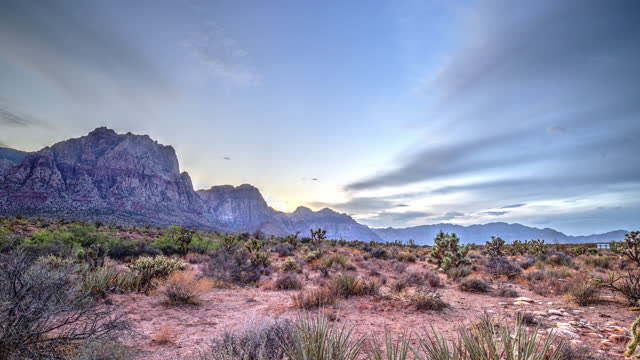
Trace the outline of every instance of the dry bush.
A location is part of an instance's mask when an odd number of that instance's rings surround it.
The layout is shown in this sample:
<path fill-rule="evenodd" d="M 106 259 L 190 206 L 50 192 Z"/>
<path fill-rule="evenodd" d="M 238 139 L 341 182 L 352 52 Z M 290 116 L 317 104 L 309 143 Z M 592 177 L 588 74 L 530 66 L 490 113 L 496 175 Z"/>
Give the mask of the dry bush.
<path fill-rule="evenodd" d="M 165 280 L 159 283 L 158 289 L 158 293 L 165 296 L 170 304 L 196 304 L 200 303 L 200 296 L 208 290 L 212 288 L 213 284 L 211 280 L 205 277 L 201 278 L 197 278 L 193 272 L 187 271 L 180 271 L 172 274 Z"/>
<path fill-rule="evenodd" d="M 288 320 L 273 321 L 261 320 L 250 322 L 238 330 L 225 332 L 220 338 L 213 339 L 210 345 L 200 350 L 198 360 L 282 360 L 284 357 L 284 346 L 292 342 L 292 335 L 295 330 L 294 324 Z"/>
<path fill-rule="evenodd" d="M 175 340 L 174 331 L 174 327 L 167 323 L 163 323 L 154 334 L 152 338 L 155 341 L 160 344 L 166 344 L 173 343 Z"/>
<path fill-rule="evenodd" d="M 412 253 L 405 251 L 401 251 L 396 254 L 395 259 L 402 262 L 415 262 L 417 259 L 417 257 Z"/>
<path fill-rule="evenodd" d="M 332 305 L 336 303 L 337 294 L 329 289 L 321 287 L 321 288 L 314 289 L 301 291 L 296 294 L 292 295 L 293 306 L 297 308 L 307 310 L 328 305 Z"/>
<path fill-rule="evenodd" d="M 409 286 L 406 279 L 402 278 L 391 283 L 390 287 L 394 292 L 399 293 L 401 292 Z"/>
<path fill-rule="evenodd" d="M 6 254 L 0 254 L 0 359 L 24 359 L 57 358 L 59 348 L 72 347 L 86 341 L 117 336 L 129 330 L 128 324 L 123 320 L 123 316 L 112 307 L 103 303 L 96 303 L 90 295 L 82 291 L 74 274 L 76 270 L 73 266 L 65 265 L 50 267 L 24 251 L 18 251 Z"/>
<path fill-rule="evenodd" d="M 590 266 L 596 268 L 609 269 L 612 267 L 613 263 L 613 259 L 609 257 L 601 256 L 589 256 L 591 257 L 586 257 L 584 260 L 585 265 Z"/>
<path fill-rule="evenodd" d="M 363 281 L 362 284 L 362 294 L 366 295 L 375 296 L 379 295 L 380 294 L 380 290 L 383 284 L 383 281 L 374 278 L 372 279 L 368 279 Z"/>
<path fill-rule="evenodd" d="M 441 284 L 440 277 L 436 273 L 428 271 L 413 271 L 406 274 L 404 278 L 409 285 L 414 286 L 423 286 L 427 284 L 433 288 L 436 288 L 442 285 Z"/>
<path fill-rule="evenodd" d="M 489 291 L 489 287 L 486 282 L 481 279 L 475 278 L 469 278 L 461 281 L 458 287 L 461 291 L 475 293 L 485 293 Z"/>
<path fill-rule="evenodd" d="M 405 272 L 408 266 L 407 264 L 400 262 L 395 261 L 394 264 L 393 268 L 395 272 L 401 274 Z"/>
<path fill-rule="evenodd" d="M 210 258 L 206 255 L 198 253 L 190 253 L 185 256 L 185 258 L 189 263 L 194 264 L 199 264 L 203 263 L 209 259 Z"/>
<path fill-rule="evenodd" d="M 580 277 L 573 280 L 570 285 L 568 289 L 567 295 L 574 301 L 578 304 L 582 306 L 587 306 L 596 303 L 600 300 L 601 286 L 598 282 L 588 278 L 584 277 Z"/>
<path fill-rule="evenodd" d="M 81 345 L 78 349 L 75 356 L 69 359 L 72 360 L 127 360 L 134 359 L 139 352 L 132 348 L 112 339 L 100 339 L 98 340 L 91 340 Z"/>
<path fill-rule="evenodd" d="M 415 305 L 417 310 L 431 310 L 440 311 L 450 306 L 444 301 L 439 293 L 434 290 L 418 289 L 409 297 L 409 301 L 414 305 Z"/>
<path fill-rule="evenodd" d="M 503 257 L 490 257 L 485 263 L 485 271 L 489 274 L 496 278 L 503 276 L 507 277 L 509 279 L 513 279 L 517 277 L 522 271 L 519 267 L 514 264 L 507 259 Z"/>
<path fill-rule="evenodd" d="M 272 288 L 278 290 L 299 290 L 303 289 L 304 285 L 302 281 L 294 274 L 282 274 L 275 279 L 272 284 Z"/>

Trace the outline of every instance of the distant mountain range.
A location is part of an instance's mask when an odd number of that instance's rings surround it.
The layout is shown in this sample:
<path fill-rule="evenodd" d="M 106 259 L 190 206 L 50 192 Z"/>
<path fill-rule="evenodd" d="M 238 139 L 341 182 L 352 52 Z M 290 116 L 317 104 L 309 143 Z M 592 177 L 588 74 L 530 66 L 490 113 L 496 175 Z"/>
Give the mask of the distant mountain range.
<path fill-rule="evenodd" d="M 629 231 L 619 230 L 606 233 L 583 236 L 571 236 L 549 228 L 540 229 L 515 223 L 494 222 L 488 224 L 464 226 L 444 223 L 442 224 L 426 225 L 404 228 L 373 228 L 374 232 L 386 242 L 398 240 L 405 242 L 413 240 L 418 244 L 431 245 L 436 234 L 440 231 L 451 233 L 456 233 L 463 243 L 475 243 L 482 244 L 490 240 L 492 236 L 498 236 L 508 242 L 519 240 L 544 239 L 548 243 L 584 243 L 607 242 L 614 240 L 621 241 Z"/>
<path fill-rule="evenodd" d="M 188 173 L 180 171 L 177 157 L 172 147 L 160 144 L 145 135 L 119 134 L 102 126 L 85 136 L 60 142 L 38 151 L 29 153 L 0 147 L 0 214 L 9 215 L 22 214 L 32 216 L 71 218 L 133 224 L 152 224 L 162 226 L 176 224 L 206 230 L 229 232 L 260 230 L 268 234 L 285 235 L 299 231 L 307 237 L 310 228 L 326 228 L 328 238 L 352 240 L 373 241 L 413 240 L 420 244 L 430 244 L 437 231 L 455 232 L 466 242 L 485 242 L 491 235 L 500 236 L 507 241 L 539 238 L 552 242 L 597 242 L 623 239 L 626 230 L 583 237 L 571 237 L 551 229 L 536 229 L 517 224 L 494 223 L 466 227 L 448 224 L 429 225 L 400 229 L 372 229 L 357 222 L 349 216 L 326 208 L 316 212 L 301 206 L 290 214 L 270 208 L 256 187 L 246 184 L 235 187 L 230 185 L 214 186 L 209 189 L 195 191 Z"/>

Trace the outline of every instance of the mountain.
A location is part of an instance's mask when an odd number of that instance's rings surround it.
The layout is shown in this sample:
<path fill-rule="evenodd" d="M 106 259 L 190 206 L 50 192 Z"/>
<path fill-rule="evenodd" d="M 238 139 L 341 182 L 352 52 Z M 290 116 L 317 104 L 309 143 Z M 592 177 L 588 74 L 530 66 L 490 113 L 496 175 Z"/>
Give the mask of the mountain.
<path fill-rule="evenodd" d="M 194 190 L 188 174 L 179 172 L 178 161 L 173 147 L 159 144 L 146 135 L 118 134 L 108 128 L 98 128 L 85 136 L 60 142 L 36 152 L 28 153 L 18 165 L 6 170 L 0 180 L 0 211 L 4 213 L 20 213 L 28 215 L 49 215 L 88 219 L 98 218 L 117 221 L 147 222 L 162 224 L 178 223 L 191 226 L 203 226 L 208 224 L 202 220 L 203 202 Z"/>
<path fill-rule="evenodd" d="M 267 234 L 286 235 L 300 231 L 302 236 L 308 236 L 311 228 L 324 228 L 329 239 L 373 241 L 415 240 L 418 244 L 431 244 L 438 231 L 455 232 L 465 242 L 485 243 L 493 235 L 508 240 L 544 239 L 548 242 L 574 243 L 581 242 L 602 242 L 622 239 L 627 232 L 622 230 L 590 236 L 569 236 L 552 229 L 539 229 L 517 224 L 495 223 L 467 226 L 447 224 L 426 225 L 401 229 L 372 229 L 357 222 L 348 215 L 339 213 L 327 208 L 315 212 L 305 207 L 300 207 L 290 214 L 270 208 L 257 188 L 247 184 L 235 187 L 230 185 L 214 186 L 206 190 L 195 191 L 188 173 L 181 172 L 175 150 L 170 146 L 160 144 L 146 135 L 122 134 L 101 126 L 83 137 L 63 141 L 35 152 L 28 153 L 0 147 L 0 214 L 9 215 L 19 214 L 48 217 L 60 217 L 137 225 L 148 224 L 163 226 L 174 224 L 207 230 L 231 232 L 240 231 L 262 231 Z"/>
<path fill-rule="evenodd" d="M 491 236 L 498 236 L 508 242 L 519 240 L 544 239 L 547 243 L 578 243 L 619 241 L 623 239 L 628 231 L 622 230 L 614 231 L 603 234 L 598 234 L 586 236 L 571 236 L 549 228 L 540 229 L 533 227 L 528 227 L 517 223 L 511 224 L 500 222 L 488 223 L 488 224 L 464 226 L 444 223 L 442 224 L 426 225 L 404 228 L 377 228 L 371 229 L 385 241 L 389 242 L 397 240 L 405 242 L 412 239 L 418 244 L 431 245 L 436 234 L 440 231 L 451 233 L 456 233 L 463 243 L 474 243 L 483 244 L 487 241 L 491 240 Z"/>
<path fill-rule="evenodd" d="M 8 160 L 14 163 L 19 164 L 28 153 L 23 151 L 12 149 L 10 148 L 0 147 L 0 160 Z"/>
<path fill-rule="evenodd" d="M 309 229 L 321 227 L 327 231 L 327 238 L 372 241 L 381 241 L 378 235 L 366 226 L 358 223 L 346 214 L 341 214 L 329 209 L 323 209 L 316 212 L 304 207 L 299 207 L 292 213 L 281 212 L 269 207 L 257 188 L 248 184 L 244 184 L 236 187 L 230 185 L 214 186 L 207 190 L 198 190 L 198 194 L 202 197 L 207 209 L 207 216 L 219 226 L 236 230 L 253 231 L 259 230 L 268 234 L 281 235 L 291 234 L 299 231 L 302 236 L 309 236 Z"/>
<path fill-rule="evenodd" d="M 337 238 L 381 241 L 379 237 L 365 225 L 361 225 L 347 215 L 325 209 L 315 212 L 302 207 L 292 213 L 279 212 L 269 207 L 257 188 L 247 184 L 235 187 L 230 185 L 214 186 L 207 190 L 195 191 L 188 173 L 181 172 L 175 150 L 170 146 L 159 144 L 146 135 L 119 134 L 102 126 L 82 137 L 66 140 L 32 153 L 23 153 L 11 149 L 1 152 L 6 158 L 0 157 L 0 214 L 11 215 L 19 213 L 32 216 L 61 217 L 133 224 L 153 224 L 163 226 L 173 224 L 218 231 L 251 231 L 260 230 L 268 234 L 284 235 L 300 231 L 303 236 L 308 236 L 310 228 L 322 227 L 330 238 Z"/>

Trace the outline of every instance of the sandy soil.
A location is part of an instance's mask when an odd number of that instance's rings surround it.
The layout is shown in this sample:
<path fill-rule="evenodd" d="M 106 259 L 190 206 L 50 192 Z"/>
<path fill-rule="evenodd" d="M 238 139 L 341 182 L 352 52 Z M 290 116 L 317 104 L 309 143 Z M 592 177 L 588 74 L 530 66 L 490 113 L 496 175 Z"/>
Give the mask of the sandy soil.
<path fill-rule="evenodd" d="M 611 298 L 591 307 L 582 307 L 572 304 L 562 297 L 542 297 L 531 292 L 523 285 L 511 281 L 512 286 L 522 297 L 526 297 L 533 301 L 515 305 L 513 298 L 502 298 L 486 294 L 471 294 L 459 291 L 454 284 L 442 277 L 444 285 L 440 290 L 445 301 L 452 306 L 448 309 L 440 312 L 430 311 L 418 311 L 410 304 L 394 299 L 382 299 L 366 296 L 344 299 L 329 309 L 324 309 L 338 316 L 336 320 L 352 325 L 357 336 L 372 335 L 382 338 L 385 328 L 395 333 L 399 333 L 406 329 L 420 333 L 433 326 L 446 336 L 454 336 L 457 328 L 469 323 L 486 311 L 506 319 L 514 319 L 518 312 L 534 313 L 541 323 L 540 332 L 553 328 L 568 326 L 577 337 L 568 339 L 574 344 L 585 344 L 594 349 L 605 349 L 608 353 L 608 359 L 622 359 L 628 328 L 637 315 L 628 310 L 623 302 Z M 225 331 L 240 327 L 253 319 L 265 317 L 277 318 L 285 316 L 294 317 L 302 313 L 291 306 L 291 296 L 295 291 L 271 291 L 257 288 L 239 287 L 230 289 L 213 289 L 204 294 L 200 305 L 173 306 L 165 304 L 161 296 L 135 294 L 113 295 L 109 298 L 125 312 L 137 334 L 130 343 L 142 351 L 138 359 L 193 359 L 200 348 Z M 308 289 L 322 281 L 315 272 L 305 281 Z M 157 339 L 162 328 L 172 337 L 170 343 L 161 343 Z M 389 275 L 390 279 L 399 275 Z"/>

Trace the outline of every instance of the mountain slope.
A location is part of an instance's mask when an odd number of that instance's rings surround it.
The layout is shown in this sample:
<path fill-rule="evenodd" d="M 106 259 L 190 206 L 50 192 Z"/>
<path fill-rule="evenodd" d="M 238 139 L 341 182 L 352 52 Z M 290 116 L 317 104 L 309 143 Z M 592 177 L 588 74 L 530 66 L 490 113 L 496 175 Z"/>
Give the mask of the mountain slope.
<path fill-rule="evenodd" d="M 405 242 L 413 239 L 416 243 L 429 245 L 433 243 L 433 239 L 439 231 L 457 234 L 463 243 L 475 243 L 482 244 L 490 240 L 492 236 L 498 236 L 508 242 L 518 240 L 543 239 L 549 243 L 573 243 L 618 241 L 623 239 L 628 231 L 622 230 L 614 231 L 603 234 L 598 234 L 586 236 L 570 236 L 549 228 L 541 229 L 517 224 L 509 224 L 500 222 L 486 224 L 465 226 L 450 224 L 441 224 L 427 225 L 405 228 L 377 228 L 371 229 L 385 241 L 392 241 L 399 240 Z"/>
<path fill-rule="evenodd" d="M 0 147 L 0 159 L 3 159 L 8 160 L 14 163 L 19 164 L 28 153 L 23 151 L 12 149 L 10 148 Z"/>

